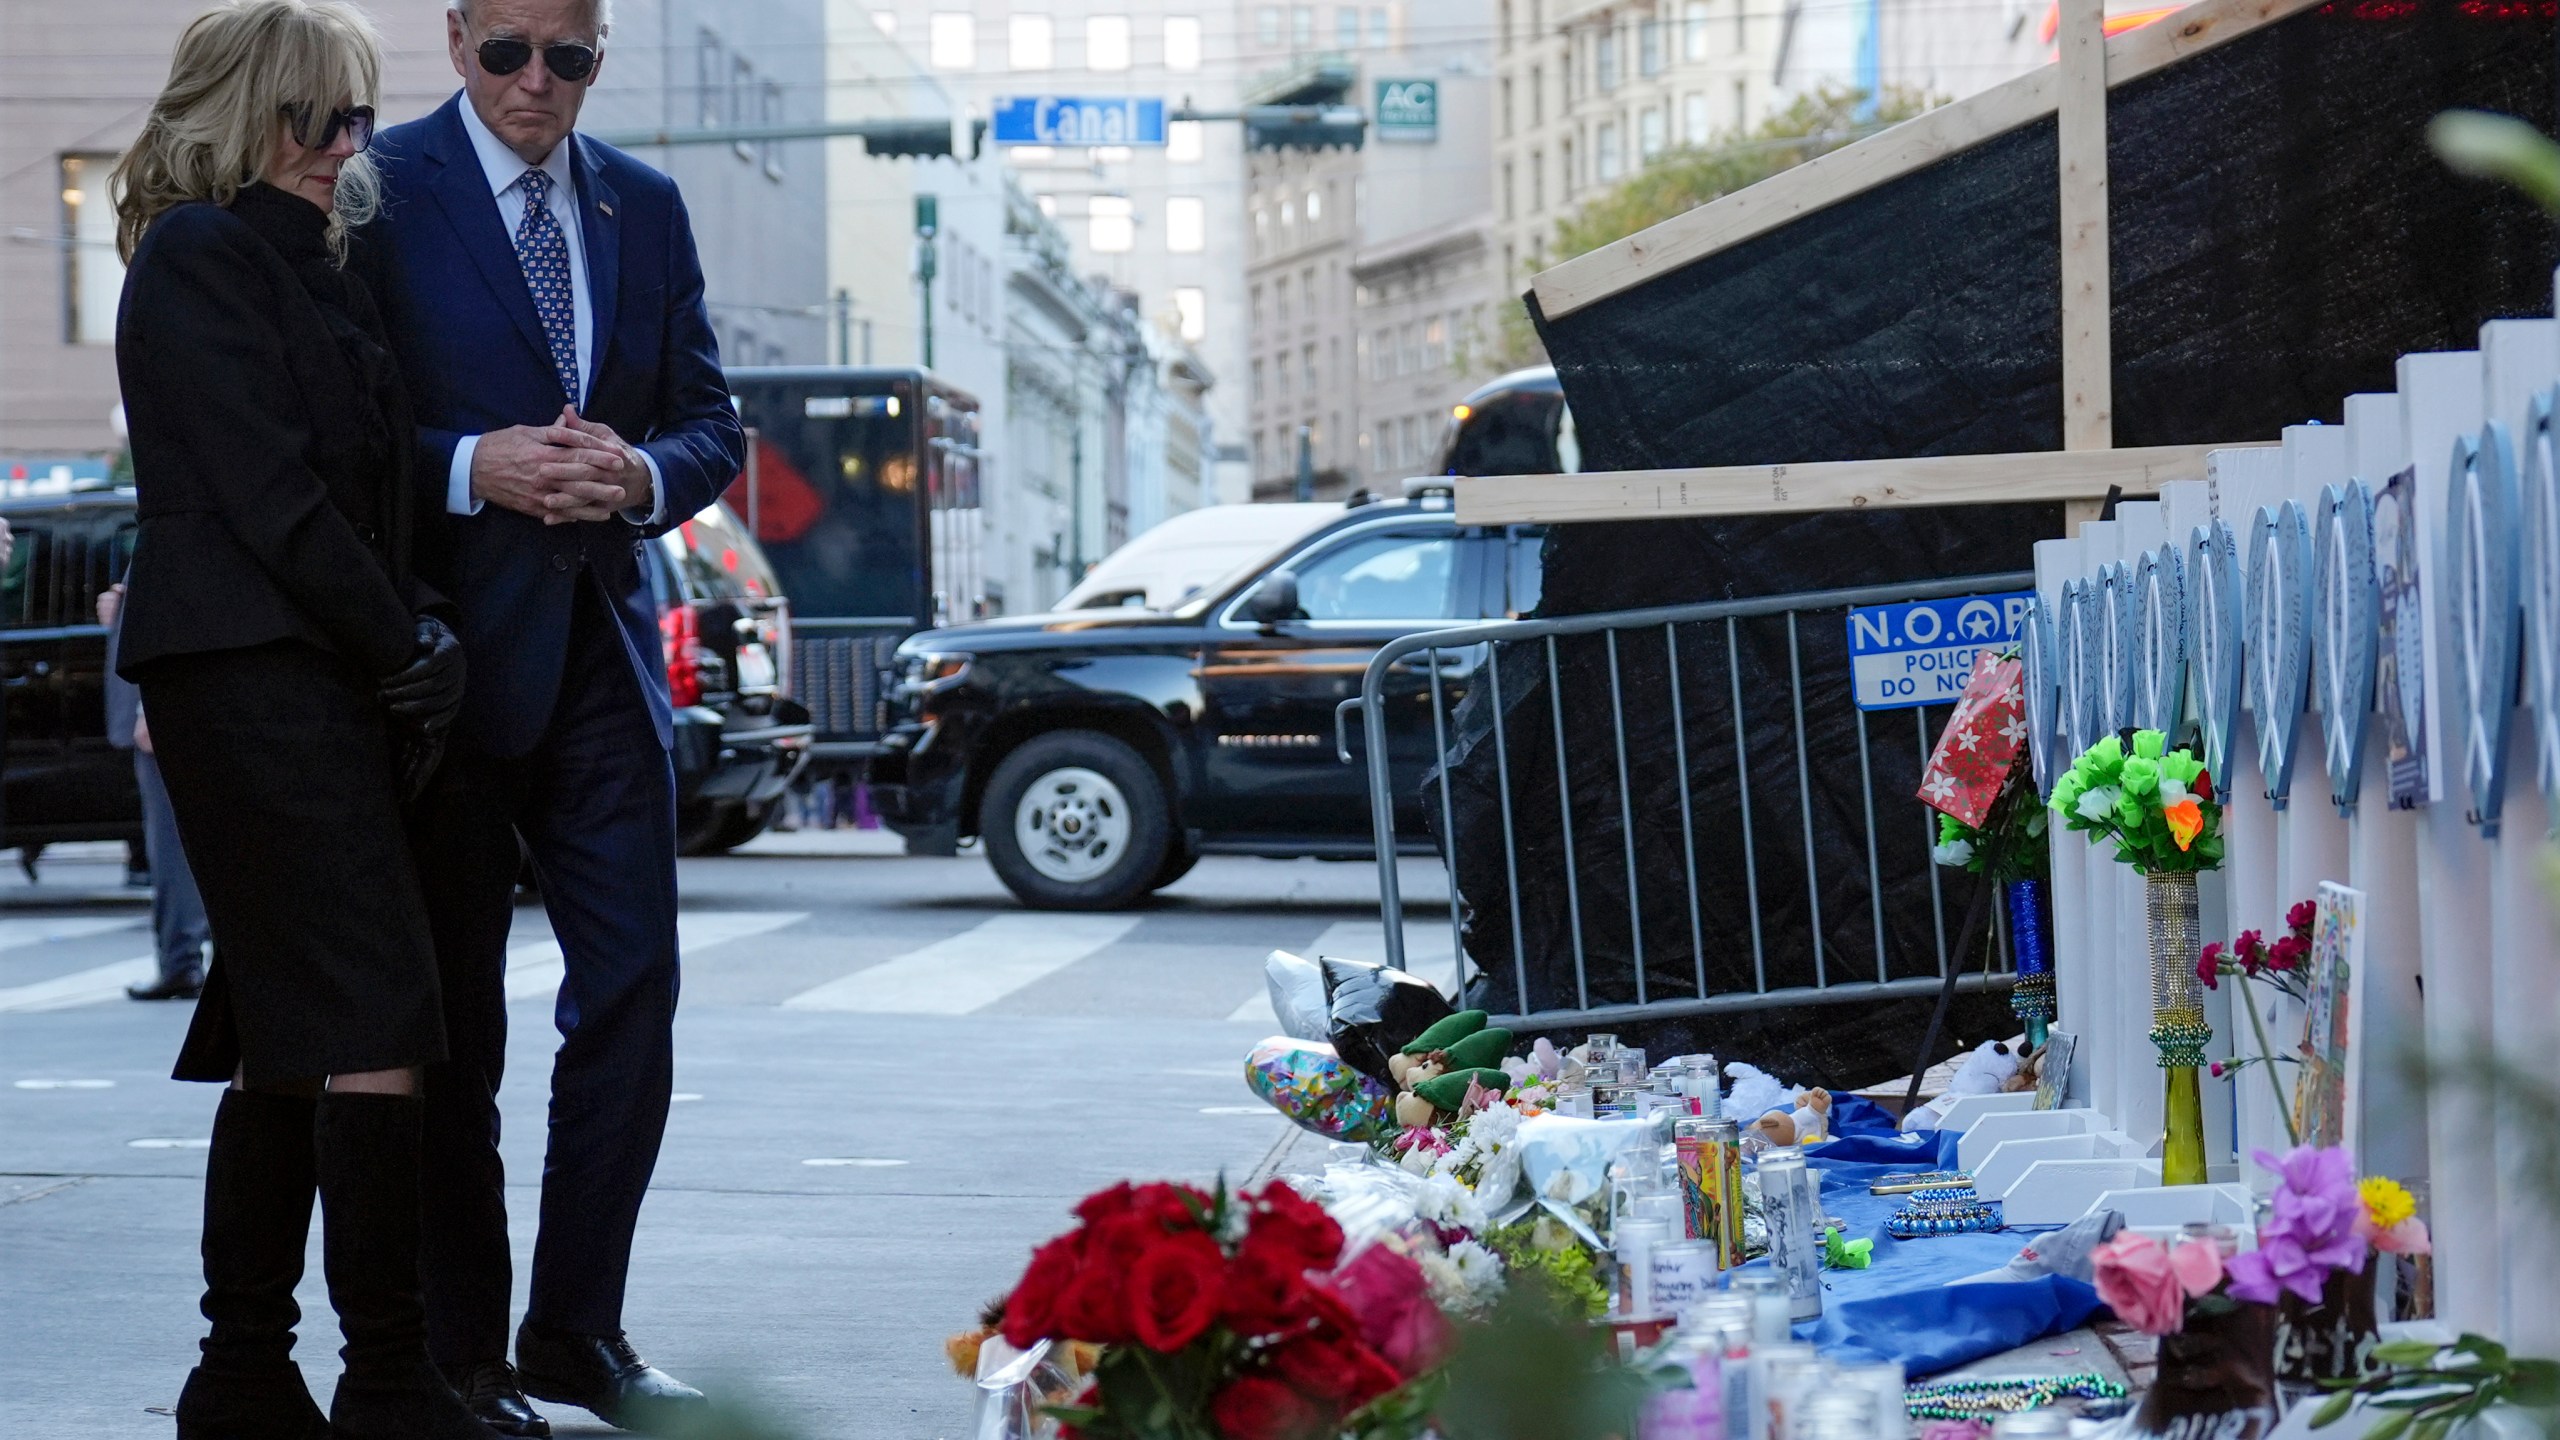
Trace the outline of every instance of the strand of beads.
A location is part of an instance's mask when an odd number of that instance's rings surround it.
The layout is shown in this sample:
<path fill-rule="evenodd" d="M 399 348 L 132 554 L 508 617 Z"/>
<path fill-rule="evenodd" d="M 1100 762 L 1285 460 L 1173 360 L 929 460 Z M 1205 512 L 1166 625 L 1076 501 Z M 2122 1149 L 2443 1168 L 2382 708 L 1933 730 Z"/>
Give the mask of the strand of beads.
<path fill-rule="evenodd" d="M 1976 1201 L 1936 1202 L 1909 1205 L 1898 1211 L 1886 1221 L 1887 1233 L 1898 1239 L 1914 1239 L 2001 1229 L 2002 1223 L 1997 1205 Z"/>
<path fill-rule="evenodd" d="M 1914 1419 L 1964 1420 L 2045 1408 L 2063 1399 L 2108 1400 L 2124 1397 L 2127 1387 L 2092 1371 L 2052 1376 L 1943 1381 L 1907 1387 L 1906 1406 Z"/>

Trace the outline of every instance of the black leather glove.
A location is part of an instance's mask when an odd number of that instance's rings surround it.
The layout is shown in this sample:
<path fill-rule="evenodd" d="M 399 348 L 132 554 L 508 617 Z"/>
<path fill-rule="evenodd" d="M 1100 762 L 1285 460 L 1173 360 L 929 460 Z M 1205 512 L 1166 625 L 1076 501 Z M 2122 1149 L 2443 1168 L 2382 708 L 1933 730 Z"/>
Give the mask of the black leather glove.
<path fill-rule="evenodd" d="M 439 734 L 450 725 L 461 708 L 465 683 L 465 661 L 460 641 L 450 627 L 434 616 L 422 615 L 416 618 L 417 652 L 408 666 L 383 681 L 379 697 L 396 718 L 426 734 Z"/>

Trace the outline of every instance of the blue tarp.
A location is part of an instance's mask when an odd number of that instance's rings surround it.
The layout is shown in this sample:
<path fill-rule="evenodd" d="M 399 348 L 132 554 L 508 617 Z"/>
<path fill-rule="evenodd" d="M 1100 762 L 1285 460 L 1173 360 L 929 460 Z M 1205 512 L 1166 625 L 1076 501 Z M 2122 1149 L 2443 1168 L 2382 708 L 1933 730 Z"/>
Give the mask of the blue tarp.
<path fill-rule="evenodd" d="M 1824 1213 L 1845 1223 L 1849 1237 L 1875 1241 L 1868 1270 L 1825 1270 L 1824 1316 L 1796 1327 L 1797 1338 L 1816 1344 L 1825 1355 L 1846 1360 L 1899 1360 L 1916 1379 L 2077 1327 L 2102 1307 L 2091 1285 L 2051 1275 L 2026 1282 L 1950 1286 L 1947 1282 L 2002 1267 L 2040 1227 L 1900 1241 L 1885 1233 L 1885 1222 L 1907 1197 L 1869 1195 L 1868 1186 L 1887 1172 L 1953 1168 L 1957 1136 L 1932 1132 L 1898 1135 L 1882 1109 L 1855 1097 L 1837 1097 L 1831 1121 L 1837 1140 L 1807 1149 L 1808 1164 L 1820 1174 Z"/>

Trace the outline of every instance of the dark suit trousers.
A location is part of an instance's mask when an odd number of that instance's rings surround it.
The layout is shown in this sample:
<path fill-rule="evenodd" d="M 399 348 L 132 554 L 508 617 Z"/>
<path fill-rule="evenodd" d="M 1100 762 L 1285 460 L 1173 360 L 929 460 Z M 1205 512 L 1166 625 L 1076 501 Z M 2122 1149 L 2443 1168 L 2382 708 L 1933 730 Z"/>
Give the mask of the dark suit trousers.
<path fill-rule="evenodd" d="M 457 736 L 418 819 L 417 855 L 441 967 L 451 1059 L 428 1072 L 421 1272 L 433 1358 L 447 1365 L 505 1357 L 512 1278 L 496 1105 L 506 1050 L 505 968 L 521 835 L 566 962 L 554 1016 L 559 1031 L 527 1318 L 584 1334 L 618 1332 L 633 1234 L 662 1140 L 672 1082 L 672 1024 L 678 989 L 673 777 L 616 626 L 591 575 L 577 587 L 559 698 L 544 734 L 524 757 L 490 757 Z"/>

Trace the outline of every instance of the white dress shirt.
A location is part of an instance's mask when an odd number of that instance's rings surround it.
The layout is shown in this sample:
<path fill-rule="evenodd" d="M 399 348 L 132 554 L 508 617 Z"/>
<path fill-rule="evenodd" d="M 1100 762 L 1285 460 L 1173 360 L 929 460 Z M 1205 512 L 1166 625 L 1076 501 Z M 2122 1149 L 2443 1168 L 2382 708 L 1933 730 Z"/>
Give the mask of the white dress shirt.
<path fill-rule="evenodd" d="M 595 372 L 594 314 L 569 140 L 555 147 L 538 168 L 529 166 L 488 129 L 466 97 L 457 109 L 486 177 L 511 245 L 523 221 L 527 202 L 521 179 L 532 168 L 542 169 L 550 179 L 546 203 L 564 238 L 573 299 L 574 350 L 579 382 L 575 399 L 582 412 Z M 485 502 L 471 494 L 470 471 L 479 436 L 462 436 L 455 446 L 448 476 L 447 511 L 463 515 L 477 514 Z M 648 512 L 624 511 L 625 518 L 636 524 L 656 523 L 664 513 L 663 486 L 656 461 L 634 445 L 651 475 L 652 499 Z"/>

